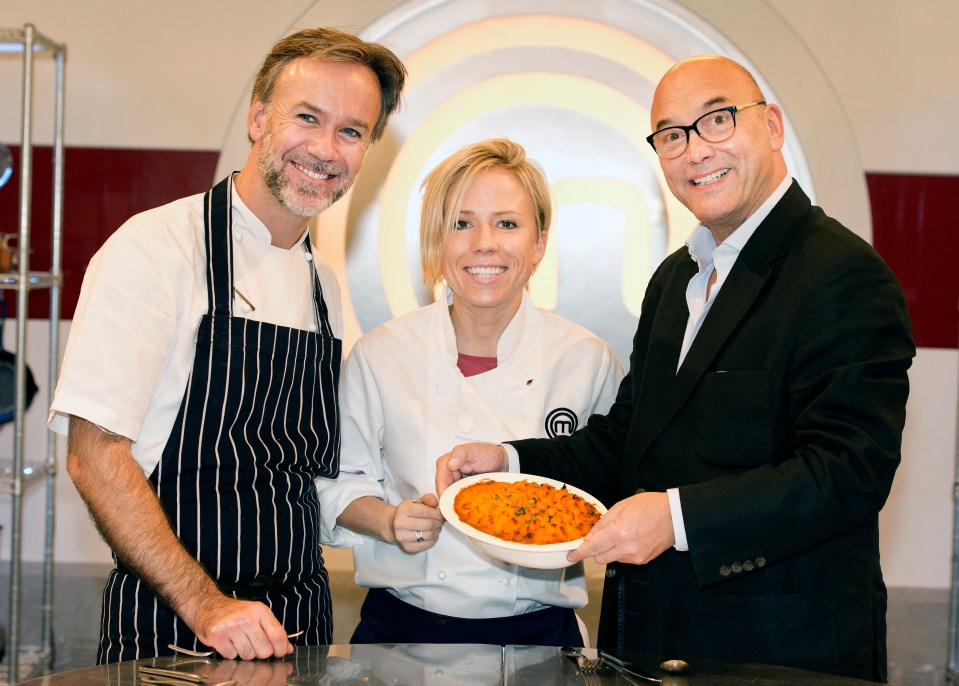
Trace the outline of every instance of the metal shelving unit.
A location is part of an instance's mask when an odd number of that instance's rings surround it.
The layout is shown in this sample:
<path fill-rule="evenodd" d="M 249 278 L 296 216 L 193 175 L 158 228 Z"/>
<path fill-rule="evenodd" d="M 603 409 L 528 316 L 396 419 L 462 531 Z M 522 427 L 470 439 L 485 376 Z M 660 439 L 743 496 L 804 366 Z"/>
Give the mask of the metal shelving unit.
<path fill-rule="evenodd" d="M 47 432 L 45 457 L 34 462 L 26 462 L 24 454 L 24 422 L 27 370 L 24 352 L 27 348 L 28 294 L 34 289 L 48 289 L 50 297 L 49 315 L 50 333 L 48 397 L 52 395 L 59 368 L 59 334 L 62 251 L 63 181 L 64 153 L 63 131 L 65 46 L 37 32 L 31 23 L 19 29 L 0 28 L 0 58 L 10 55 L 21 58 L 23 65 L 20 164 L 19 175 L 20 193 L 18 218 L 20 255 L 17 271 L 4 273 L 0 279 L 0 290 L 16 290 L 17 360 L 14 378 L 15 389 L 13 454 L 10 462 L 0 463 L 0 494 L 9 495 L 11 506 L 9 614 L 7 650 L 0 681 L 12 684 L 38 675 L 49 670 L 53 662 L 53 546 L 56 461 L 56 441 L 52 432 Z M 34 62 L 38 58 L 52 58 L 55 63 L 53 166 L 50 270 L 46 272 L 31 271 L 29 263 L 31 239 L 31 205 L 33 185 L 33 118 Z M 21 646 L 21 542 L 23 519 L 22 499 L 26 489 L 45 485 L 46 499 L 41 616 L 41 646 Z"/>

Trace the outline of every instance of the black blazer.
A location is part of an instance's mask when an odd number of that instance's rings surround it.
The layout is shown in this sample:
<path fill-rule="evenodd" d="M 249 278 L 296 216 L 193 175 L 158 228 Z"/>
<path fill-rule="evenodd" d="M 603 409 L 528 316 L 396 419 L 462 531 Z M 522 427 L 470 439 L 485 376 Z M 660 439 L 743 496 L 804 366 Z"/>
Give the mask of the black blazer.
<path fill-rule="evenodd" d="M 654 492 L 678 486 L 690 552 L 670 550 L 646 566 L 609 565 L 600 623 L 600 646 L 656 652 L 670 657 L 698 655 L 783 664 L 873 679 L 885 678 L 885 590 L 879 565 L 878 518 L 898 465 L 908 386 L 907 371 L 915 350 L 903 294 L 894 276 L 871 246 L 813 206 L 795 181 L 745 245 L 677 373 L 677 362 L 688 316 L 684 291 L 697 268 L 685 247 L 669 256 L 650 278 L 626 376 L 607 416 L 593 416 L 584 428 L 567 438 L 517 441 L 522 471 L 566 480 L 611 504 L 641 489 Z"/>

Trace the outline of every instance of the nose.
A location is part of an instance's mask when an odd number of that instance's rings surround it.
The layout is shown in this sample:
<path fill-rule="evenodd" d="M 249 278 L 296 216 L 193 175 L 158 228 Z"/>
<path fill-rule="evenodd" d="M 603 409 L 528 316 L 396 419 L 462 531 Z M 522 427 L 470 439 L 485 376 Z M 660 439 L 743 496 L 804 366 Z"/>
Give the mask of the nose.
<path fill-rule="evenodd" d="M 711 143 L 702 138 L 696 130 L 687 132 L 687 144 L 685 152 L 688 159 L 694 163 L 698 163 L 710 157 L 714 150 Z"/>
<path fill-rule="evenodd" d="M 337 133 L 334 127 L 323 126 L 312 131 L 307 144 L 307 151 L 316 158 L 323 161 L 335 161 L 337 157 Z"/>
<path fill-rule="evenodd" d="M 498 243 L 495 230 L 493 226 L 488 222 L 484 221 L 478 224 L 473 236 L 473 250 L 477 252 L 490 252 L 495 251 L 498 247 Z"/>

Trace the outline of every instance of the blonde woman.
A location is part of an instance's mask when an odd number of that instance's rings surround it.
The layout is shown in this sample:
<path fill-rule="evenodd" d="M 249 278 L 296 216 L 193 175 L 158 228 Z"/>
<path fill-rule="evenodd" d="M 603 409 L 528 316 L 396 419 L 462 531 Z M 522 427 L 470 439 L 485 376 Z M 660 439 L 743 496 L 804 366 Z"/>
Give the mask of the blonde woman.
<path fill-rule="evenodd" d="M 561 570 L 531 570 L 493 560 L 477 550 L 457 531 L 444 527 L 433 490 L 436 457 L 462 441 L 498 441 L 552 434 L 550 417 L 562 412 L 575 419 L 564 430 L 583 424 L 591 414 L 605 412 L 612 403 L 624 371 L 607 344 L 583 328 L 532 304 L 525 287 L 545 252 L 551 217 L 549 185 L 542 171 L 515 141 L 491 139 L 464 147 L 443 161 L 425 179 L 420 232 L 424 281 L 432 286 L 445 282 L 444 298 L 374 329 L 356 343 L 345 366 L 341 387 L 342 448 L 339 480 L 319 480 L 325 542 L 337 546 L 353 546 L 356 582 L 369 589 L 352 643 L 462 643 L 583 645 L 584 638 L 573 610 L 588 602 L 582 566 Z"/>

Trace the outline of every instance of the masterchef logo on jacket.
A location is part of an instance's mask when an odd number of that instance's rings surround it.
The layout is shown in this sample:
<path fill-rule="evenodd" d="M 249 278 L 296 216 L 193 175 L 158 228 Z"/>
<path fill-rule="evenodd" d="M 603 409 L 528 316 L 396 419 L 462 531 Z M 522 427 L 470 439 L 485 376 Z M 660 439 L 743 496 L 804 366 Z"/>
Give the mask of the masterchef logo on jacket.
<path fill-rule="evenodd" d="M 578 427 L 578 421 L 577 416 L 571 409 L 560 407 L 549 412 L 546 417 L 545 424 L 545 429 L 548 437 L 553 438 L 557 436 L 568 435 L 572 434 Z"/>

